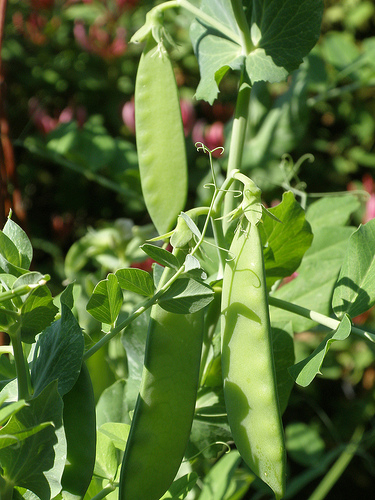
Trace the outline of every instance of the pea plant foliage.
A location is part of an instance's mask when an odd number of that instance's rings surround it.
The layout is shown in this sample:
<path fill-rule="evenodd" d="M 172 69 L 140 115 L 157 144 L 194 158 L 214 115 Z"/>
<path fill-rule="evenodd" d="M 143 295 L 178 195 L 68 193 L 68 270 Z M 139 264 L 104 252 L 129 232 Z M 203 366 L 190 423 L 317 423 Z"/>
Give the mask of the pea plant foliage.
<path fill-rule="evenodd" d="M 143 25 L 130 40 L 143 46 L 135 88 L 136 138 L 143 197 L 158 236 L 141 244 L 141 251 L 154 261 L 152 273 L 132 267 L 115 269 L 95 285 L 85 305 L 85 314 L 101 324 L 101 335 L 92 338 L 84 325 L 79 288 L 72 280 L 58 297 L 53 297 L 48 287 L 49 276 L 30 269 L 34 252 L 27 234 L 9 217 L 0 234 L 0 328 L 10 336 L 10 346 L 1 347 L 0 438 L 0 496 L 2 500 L 99 499 L 141 500 L 184 499 L 296 498 L 307 484 L 325 475 L 313 498 L 324 498 L 346 468 L 339 454 L 348 450 L 342 445 L 328 451 L 323 446 L 309 456 L 309 442 L 297 443 L 297 426 L 284 427 L 292 391 L 322 381 L 329 352 L 353 339 L 370 350 L 375 334 L 352 323 L 354 318 L 367 312 L 375 303 L 375 220 L 355 228 L 349 223 L 360 202 L 354 194 L 314 197 L 292 186 L 292 175 L 279 203 L 268 209 L 262 203 L 262 192 L 242 165 L 242 151 L 249 120 L 248 113 L 252 89 L 259 82 L 282 82 L 299 67 L 319 39 L 323 9 L 323 0 L 203 0 L 200 4 L 186 0 L 171 0 L 151 8 Z M 201 72 L 195 98 L 213 104 L 218 97 L 220 83 L 228 72 L 237 77 L 238 93 L 228 146 L 216 155 L 203 144 L 196 144 L 212 174 L 209 204 L 186 209 L 188 190 L 188 165 L 177 87 L 169 51 L 173 43 L 163 21 L 166 10 L 176 9 L 191 20 L 190 39 Z M 116 359 L 123 375 L 95 398 L 92 381 L 92 361 L 102 352 L 109 354 L 111 347 L 123 349 Z M 370 406 L 354 431 L 350 444 L 357 448 L 366 434 L 365 424 L 372 414 Z M 303 473 L 290 465 L 298 450 L 305 453 Z M 304 437 L 320 444 L 319 435 L 302 423 Z M 301 332 L 310 332 L 314 340 L 307 344 L 298 340 Z M 297 164 L 285 157 L 282 161 L 295 173 Z"/>

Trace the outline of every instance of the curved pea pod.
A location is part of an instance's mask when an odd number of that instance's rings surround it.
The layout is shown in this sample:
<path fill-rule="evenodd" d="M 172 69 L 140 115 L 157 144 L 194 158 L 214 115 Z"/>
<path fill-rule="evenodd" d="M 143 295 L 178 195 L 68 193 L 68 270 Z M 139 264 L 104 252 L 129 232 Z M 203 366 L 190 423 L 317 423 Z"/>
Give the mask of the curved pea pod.
<path fill-rule="evenodd" d="M 81 372 L 74 386 L 63 398 L 64 405 L 63 414 L 63 420 L 67 443 L 67 462 L 61 479 L 63 490 L 79 498 L 83 498 L 91 481 L 95 463 L 96 445 L 96 421 L 94 393 L 89 372 L 85 364 L 82 364 Z"/>
<path fill-rule="evenodd" d="M 234 258 L 225 265 L 222 292 L 222 370 L 225 400 L 229 423 L 236 446 L 247 465 L 266 483 L 272 488 L 277 499 L 283 498 L 285 488 L 285 452 L 284 435 L 278 401 L 272 345 L 267 293 L 265 279 L 263 254 L 258 225 L 251 223 L 243 217 L 231 244 L 229 256 Z"/>
<path fill-rule="evenodd" d="M 167 312 L 158 305 L 153 305 L 151 312 L 141 386 L 134 413 L 121 469 L 119 492 L 119 500 L 157 500 L 166 492 L 173 481 L 182 461 L 188 441 L 194 415 L 199 375 L 203 327 L 203 311 L 185 315 Z M 167 269 L 160 280 L 164 284 L 172 271 Z"/>
<path fill-rule="evenodd" d="M 188 190 L 186 147 L 177 86 L 172 65 L 167 52 L 161 42 L 156 43 L 150 35 L 140 60 L 136 77 L 135 92 L 135 119 L 137 148 L 142 190 L 146 206 L 150 216 L 159 234 L 164 234 L 174 226 L 177 217 L 185 205 Z"/>

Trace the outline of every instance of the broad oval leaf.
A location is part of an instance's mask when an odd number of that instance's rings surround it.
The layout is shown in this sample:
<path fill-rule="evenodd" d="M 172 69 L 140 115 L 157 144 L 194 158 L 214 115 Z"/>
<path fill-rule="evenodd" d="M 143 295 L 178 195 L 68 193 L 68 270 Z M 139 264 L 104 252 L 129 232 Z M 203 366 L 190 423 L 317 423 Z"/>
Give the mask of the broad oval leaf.
<path fill-rule="evenodd" d="M 86 309 L 94 318 L 103 323 L 111 325 L 115 323 L 122 306 L 123 298 L 120 286 L 116 277 L 114 274 L 110 273 L 106 279 L 99 282 L 96 286 L 87 304 Z"/>
<path fill-rule="evenodd" d="M 368 223 L 359 227 L 351 236 L 348 243 L 344 260 L 334 290 L 332 305 L 335 314 L 340 318 L 346 313 L 353 318 L 365 312 L 375 304 L 375 219 L 371 219 Z"/>
<path fill-rule="evenodd" d="M 151 297 L 154 293 L 154 284 L 152 278 L 148 272 L 140 269 L 134 268 L 123 268 L 125 269 L 120 269 L 115 272 L 119 284 L 122 289 L 128 290 L 139 294 L 144 296 Z"/>
<path fill-rule="evenodd" d="M 169 312 L 180 314 L 187 314 L 196 312 L 208 305 L 214 299 L 214 293 L 210 286 L 189 278 L 180 278 L 175 281 L 161 297 L 158 302 L 162 308 Z"/>
<path fill-rule="evenodd" d="M 150 257 L 160 264 L 164 266 L 169 267 L 173 269 L 177 269 L 180 267 L 177 258 L 170 252 L 164 249 L 157 246 L 145 243 L 140 248 Z"/>

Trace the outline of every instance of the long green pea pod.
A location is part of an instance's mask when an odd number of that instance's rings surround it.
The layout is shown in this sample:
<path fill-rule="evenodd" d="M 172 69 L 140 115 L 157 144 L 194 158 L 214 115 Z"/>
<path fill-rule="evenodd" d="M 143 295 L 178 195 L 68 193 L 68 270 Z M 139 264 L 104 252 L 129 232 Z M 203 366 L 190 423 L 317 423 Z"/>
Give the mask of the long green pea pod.
<path fill-rule="evenodd" d="M 64 405 L 63 414 L 63 420 L 67 443 L 67 462 L 63 472 L 62 481 L 63 492 L 68 492 L 72 498 L 83 498 L 87 490 L 92 478 L 95 463 L 96 445 L 96 421 L 94 393 L 89 372 L 85 364 L 82 364 L 81 372 L 74 386 L 63 398 Z"/>
<path fill-rule="evenodd" d="M 202 345 L 203 315 L 202 311 L 186 315 L 167 312 L 158 305 L 153 305 L 151 312 L 140 392 L 137 400 L 130 431 L 122 464 L 119 491 L 119 500 L 158 500 L 168 489 L 174 479 L 182 461 L 189 437 L 194 415 L 199 375 L 200 361 Z M 170 276 L 170 269 L 163 272 L 160 287 Z"/>
<path fill-rule="evenodd" d="M 258 225 L 252 224 L 243 217 L 235 234 L 229 251 L 229 260 L 225 266 L 222 291 L 222 369 L 225 400 L 229 423 L 236 446 L 247 465 L 266 483 L 272 488 L 277 499 L 283 498 L 285 488 L 285 453 L 284 436 L 277 394 L 267 294 L 266 288 L 263 255 Z"/>
<path fill-rule="evenodd" d="M 151 34 L 140 59 L 136 78 L 135 91 L 135 117 L 137 149 L 142 190 L 146 206 L 152 220 L 160 235 L 170 230 L 175 223 L 178 215 L 185 207 L 188 186 L 187 173 L 186 147 L 177 86 L 172 65 L 167 52 L 161 42 L 156 43 Z"/>

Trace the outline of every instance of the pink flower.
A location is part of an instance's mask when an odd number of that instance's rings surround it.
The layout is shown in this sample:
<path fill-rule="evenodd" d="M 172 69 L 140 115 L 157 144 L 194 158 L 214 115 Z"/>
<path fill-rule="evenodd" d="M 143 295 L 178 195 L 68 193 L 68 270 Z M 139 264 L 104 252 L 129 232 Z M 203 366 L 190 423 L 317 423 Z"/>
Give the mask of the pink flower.
<path fill-rule="evenodd" d="M 223 147 L 225 142 L 224 133 L 224 123 L 217 121 L 211 125 L 207 125 L 206 121 L 202 119 L 196 122 L 193 128 L 192 134 L 192 138 L 194 143 L 200 142 L 204 144 L 208 149 L 213 150 L 216 148 Z M 213 153 L 213 157 L 219 157 L 221 153 L 221 150 L 218 150 Z"/>
<path fill-rule="evenodd" d="M 184 132 L 185 136 L 188 136 L 192 129 L 194 125 L 196 117 L 194 107 L 191 101 L 187 99 L 181 99 L 180 101 L 180 105 L 183 124 L 184 128 Z"/>
<path fill-rule="evenodd" d="M 122 109 L 122 118 L 124 123 L 129 130 L 132 134 L 135 134 L 135 113 L 134 98 L 131 99 L 131 100 L 125 103 Z"/>

